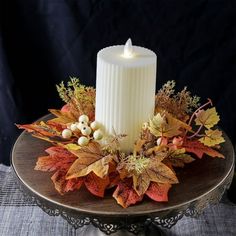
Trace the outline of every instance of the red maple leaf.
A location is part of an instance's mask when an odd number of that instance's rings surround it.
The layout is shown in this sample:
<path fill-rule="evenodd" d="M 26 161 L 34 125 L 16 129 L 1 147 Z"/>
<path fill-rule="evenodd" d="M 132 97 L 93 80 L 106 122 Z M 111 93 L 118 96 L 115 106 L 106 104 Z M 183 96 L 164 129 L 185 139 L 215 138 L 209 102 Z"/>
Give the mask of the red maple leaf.
<path fill-rule="evenodd" d="M 70 108 L 69 104 L 65 104 L 61 109 L 62 112 L 70 112 Z"/>
<path fill-rule="evenodd" d="M 185 148 L 186 152 L 194 153 L 197 157 L 201 159 L 204 153 L 212 157 L 216 157 L 223 158 L 225 157 L 220 153 L 212 148 L 208 147 L 196 140 L 193 141 L 189 140 L 186 139 L 181 147 L 181 148 Z"/>
<path fill-rule="evenodd" d="M 120 180 L 120 175 L 118 171 L 117 170 L 117 163 L 116 163 L 113 161 L 109 163 L 109 170 L 108 172 L 109 176 L 109 180 L 110 182 L 107 188 L 111 188 L 115 186 L 119 183 L 121 179 Z"/>
<path fill-rule="evenodd" d="M 162 183 L 151 182 L 151 183 L 148 189 L 145 193 L 148 197 L 155 201 L 160 202 L 167 202 L 168 200 L 168 192 L 171 187 L 171 184 L 167 183 L 164 184 Z"/>
<path fill-rule="evenodd" d="M 84 179 L 82 178 L 75 178 L 68 180 L 65 178 L 67 170 L 57 170 L 51 178 L 52 182 L 53 181 L 55 189 L 62 195 L 66 193 L 67 192 L 77 190 L 82 186 Z"/>
<path fill-rule="evenodd" d="M 119 204 L 124 208 L 126 208 L 131 205 L 135 204 L 143 199 L 143 195 L 141 196 L 140 197 L 132 187 L 132 183 L 130 183 L 126 181 L 127 182 L 122 182 L 118 183 L 117 187 L 114 192 L 113 195 L 113 196 L 116 200 L 118 204 Z"/>
<path fill-rule="evenodd" d="M 68 170 L 76 159 L 78 158 L 66 149 L 62 147 L 56 146 L 52 146 L 45 150 L 45 151 L 50 155 L 46 156 L 39 157 L 35 167 L 35 170 L 46 171 L 56 171 L 51 178 L 54 184 L 55 189 L 62 195 L 67 192 L 79 189 L 82 185 L 84 180 L 84 178 L 74 178 L 67 180 L 66 178 L 66 174 Z"/>
<path fill-rule="evenodd" d="M 77 160 L 77 157 L 69 151 L 66 149 L 62 147 L 58 146 L 52 146 L 48 148 L 44 151 L 47 153 L 51 156 L 55 156 L 63 158 L 69 158 L 73 159 L 73 162 L 76 158 Z"/>
<path fill-rule="evenodd" d="M 86 187 L 89 191 L 90 192 L 94 195 L 100 197 L 104 197 L 104 194 L 105 190 L 109 184 L 110 183 L 109 178 L 107 175 L 105 178 L 101 178 L 97 176 L 97 175 L 92 172 L 85 177 L 84 178 L 84 183 Z"/>
<path fill-rule="evenodd" d="M 72 164 L 77 158 L 71 153 L 65 149 L 61 147 L 54 146 L 49 148 L 45 151 L 50 155 L 46 156 L 43 156 L 38 158 L 36 165 L 34 169 L 36 170 L 45 171 L 67 170 L 69 169 L 69 168 Z"/>

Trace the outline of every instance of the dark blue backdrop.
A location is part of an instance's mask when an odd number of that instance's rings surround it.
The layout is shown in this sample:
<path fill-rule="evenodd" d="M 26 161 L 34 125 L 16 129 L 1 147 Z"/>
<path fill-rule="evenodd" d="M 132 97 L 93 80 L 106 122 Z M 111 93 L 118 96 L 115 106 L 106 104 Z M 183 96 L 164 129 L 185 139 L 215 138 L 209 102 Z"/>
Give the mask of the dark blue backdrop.
<path fill-rule="evenodd" d="M 47 108 L 60 107 L 61 103 L 55 89 L 55 83 L 65 80 L 70 76 L 78 76 L 85 85 L 95 85 L 96 61 L 96 54 L 99 49 L 109 45 L 122 44 L 131 36 L 134 45 L 143 46 L 152 49 L 158 56 L 158 72 L 157 87 L 168 80 L 176 79 L 179 88 L 187 85 L 192 92 L 202 97 L 202 103 L 208 97 L 212 98 L 222 118 L 221 126 L 226 130 L 235 144 L 236 140 L 236 17 L 236 1 L 222 0 L 173 1 L 167 0 L 67 0 L 1 0 L 0 5 L 0 124 L 0 162 L 9 163 L 9 152 L 12 144 L 18 132 L 14 126 L 14 122 L 21 123 L 30 122 L 47 113 Z"/>

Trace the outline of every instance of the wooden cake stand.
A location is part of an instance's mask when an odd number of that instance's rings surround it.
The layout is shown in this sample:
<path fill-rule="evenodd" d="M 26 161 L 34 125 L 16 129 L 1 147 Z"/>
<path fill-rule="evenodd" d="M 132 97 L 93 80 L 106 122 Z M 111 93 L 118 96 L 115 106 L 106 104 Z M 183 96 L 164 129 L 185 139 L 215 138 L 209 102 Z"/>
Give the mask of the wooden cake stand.
<path fill-rule="evenodd" d="M 12 151 L 11 161 L 18 185 L 25 195 L 33 201 L 47 213 L 52 216 L 56 216 L 60 215 L 65 219 L 75 228 L 81 227 L 85 225 L 92 224 L 105 233 L 110 234 L 122 229 L 132 232 L 137 234 L 145 228 L 150 225 L 160 226 L 170 228 L 174 225 L 184 216 L 196 217 L 210 204 L 218 203 L 224 192 L 229 186 L 232 180 L 234 169 L 234 152 L 232 144 L 228 137 L 224 132 L 224 137 L 226 141 L 222 146 L 221 152 L 225 155 L 226 159 L 212 158 L 205 156 L 202 160 L 198 160 L 188 165 L 177 173 L 180 183 L 172 187 L 169 193 L 169 201 L 166 203 L 158 203 L 146 198 L 141 203 L 124 209 L 116 203 L 115 199 L 112 198 L 112 191 L 108 191 L 104 199 L 100 199 L 90 194 L 86 189 L 82 188 L 78 191 L 72 192 L 62 196 L 57 193 L 50 178 L 52 174 L 33 170 L 39 155 L 45 155 L 44 150 L 50 145 L 46 142 L 35 138 L 24 131 L 16 141 Z M 45 120 L 52 118 L 48 114 L 40 120 Z"/>

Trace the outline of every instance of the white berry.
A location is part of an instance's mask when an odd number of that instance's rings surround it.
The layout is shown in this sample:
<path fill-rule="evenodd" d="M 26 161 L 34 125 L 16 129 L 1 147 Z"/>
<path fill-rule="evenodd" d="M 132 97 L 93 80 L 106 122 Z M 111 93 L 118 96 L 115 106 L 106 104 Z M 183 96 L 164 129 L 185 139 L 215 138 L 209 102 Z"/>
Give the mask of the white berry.
<path fill-rule="evenodd" d="M 62 132 L 62 136 L 64 139 L 68 139 L 71 138 L 72 134 L 72 131 L 69 129 L 64 129 Z"/>
<path fill-rule="evenodd" d="M 71 124 L 70 129 L 73 131 L 79 130 L 78 129 L 77 125 L 78 124 L 75 123 Z"/>
<path fill-rule="evenodd" d="M 86 126 L 84 126 L 83 128 L 82 126 L 81 133 L 84 135 L 90 135 L 92 131 L 90 127 Z"/>
<path fill-rule="evenodd" d="M 86 137 L 83 136 L 78 139 L 78 144 L 81 146 L 85 146 L 89 143 L 89 139 Z"/>
<path fill-rule="evenodd" d="M 100 126 L 99 122 L 95 121 L 93 121 L 90 125 L 90 127 L 94 130 L 96 130 L 100 128 Z"/>
<path fill-rule="evenodd" d="M 79 122 L 84 122 L 88 123 L 89 121 L 89 119 L 87 115 L 81 115 L 79 118 Z"/>
<path fill-rule="evenodd" d="M 79 122 L 77 125 L 78 129 L 81 130 L 83 130 L 81 129 L 85 126 L 88 126 L 87 122 L 81 121 L 83 122 Z"/>
<path fill-rule="evenodd" d="M 94 131 L 93 136 L 95 140 L 99 140 L 103 138 L 103 134 L 101 130 L 97 129 L 99 130 Z"/>
<path fill-rule="evenodd" d="M 162 141 L 162 138 L 160 136 L 157 140 L 157 146 L 161 146 L 160 145 Z"/>

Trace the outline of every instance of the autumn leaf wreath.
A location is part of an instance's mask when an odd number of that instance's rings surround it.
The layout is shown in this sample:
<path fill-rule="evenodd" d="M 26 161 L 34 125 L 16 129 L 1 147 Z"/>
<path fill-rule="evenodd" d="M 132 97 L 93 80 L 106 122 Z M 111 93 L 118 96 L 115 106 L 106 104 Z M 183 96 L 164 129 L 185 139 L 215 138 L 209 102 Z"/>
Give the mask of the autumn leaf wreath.
<path fill-rule="evenodd" d="M 62 195 L 70 191 L 79 190 L 83 184 L 94 196 L 103 197 L 106 189 L 114 188 L 113 196 L 120 205 L 125 208 L 142 200 L 145 195 L 157 202 L 168 202 L 168 192 L 172 185 L 179 183 L 174 168 L 184 167 L 184 165 L 192 162 L 197 158 L 202 158 L 204 154 L 213 157 L 225 158 L 219 151 L 221 143 L 225 141 L 220 130 L 215 127 L 220 119 L 210 99 L 205 104 L 200 105 L 198 96 L 192 96 L 186 87 L 180 92 L 175 93 L 175 81 L 169 81 L 156 93 L 155 116 L 145 123 L 140 131 L 139 139 L 134 144 L 133 151 L 130 155 L 121 151 L 119 145 L 120 140 L 127 134 L 113 134 L 105 135 L 102 131 L 101 126 L 95 119 L 95 88 L 82 86 L 77 78 L 71 78 L 66 87 L 63 82 L 57 86 L 58 94 L 66 104 L 59 110 L 53 109 L 49 110 L 56 118 L 31 124 L 17 125 L 21 129 L 28 131 L 35 137 L 49 142 L 53 145 L 44 151 L 48 154 L 39 157 L 34 170 L 54 172 L 51 178 L 57 191 Z"/>

